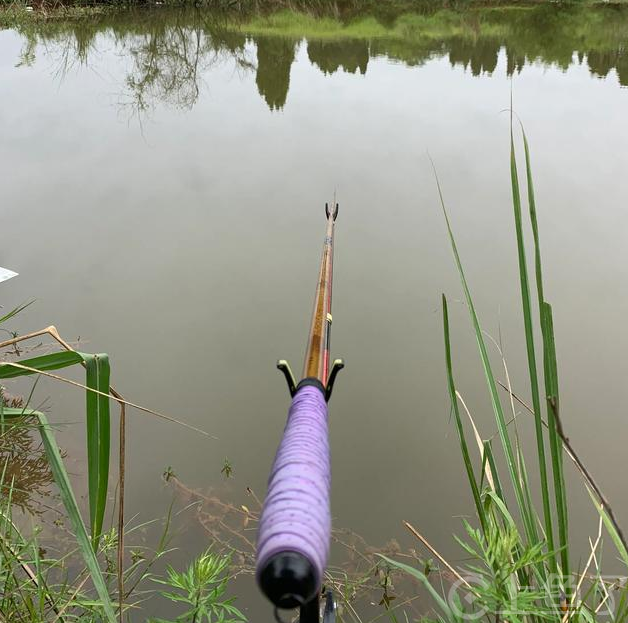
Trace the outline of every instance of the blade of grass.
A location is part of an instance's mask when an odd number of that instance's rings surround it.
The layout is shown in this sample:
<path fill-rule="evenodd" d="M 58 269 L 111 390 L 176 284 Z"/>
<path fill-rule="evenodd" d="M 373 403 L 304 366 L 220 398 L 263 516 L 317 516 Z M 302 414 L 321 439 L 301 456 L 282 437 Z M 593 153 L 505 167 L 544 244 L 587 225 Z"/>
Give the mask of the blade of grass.
<path fill-rule="evenodd" d="M 419 580 L 423 585 L 437 604 L 449 622 L 450 621 L 455 621 L 456 617 L 449 606 L 437 591 L 436 591 L 427 578 L 421 571 L 403 563 L 391 559 L 382 554 L 377 554 L 377 556 L 383 559 L 390 565 L 403 571 Z"/>
<path fill-rule="evenodd" d="M 548 409 L 548 426 L 550 437 L 550 446 L 553 470 L 558 522 L 559 541 L 561 549 L 561 557 L 562 573 L 564 577 L 570 576 L 568 544 L 568 515 L 563 463 L 562 444 L 557 431 L 559 407 L 558 378 L 554 336 L 552 309 L 548 303 L 543 302 L 542 315 L 542 323 L 546 355 L 546 389 Z"/>
<path fill-rule="evenodd" d="M 36 416 L 38 420 L 43 443 L 54 478 L 57 485 L 85 564 L 90 573 L 94 587 L 98 595 L 103 608 L 105 617 L 108 623 L 116 623 L 114 612 L 106 584 L 84 524 L 57 445 L 49 423 L 44 413 L 37 412 Z"/>
<path fill-rule="evenodd" d="M 463 426 L 461 420 L 453 375 L 453 369 L 451 355 L 450 335 L 447 302 L 445 295 L 442 293 L 443 322 L 446 365 L 448 386 L 451 404 L 451 408 L 453 412 L 463 460 L 474 500 L 482 528 L 485 532 L 487 526 L 483 507 L 477 483 L 471 462 Z"/>
<path fill-rule="evenodd" d="M 126 407 L 121 402 L 120 407 L 119 436 L 118 493 L 118 523 L 117 568 L 118 604 L 118 614 L 120 623 L 123 623 L 124 605 L 124 560 L 125 532 L 124 517 L 125 491 L 126 431 Z"/>
<path fill-rule="evenodd" d="M 554 541 L 552 515 L 550 505 L 550 496 L 544 442 L 544 433 L 541 418 L 541 405 L 534 339 L 529 283 L 522 224 L 521 202 L 511 115 L 510 130 L 510 164 L 513 207 L 517 244 L 520 284 L 529 375 L 533 406 L 540 480 L 545 531 L 553 572 L 557 571 L 557 566 L 554 550 Z"/>
<path fill-rule="evenodd" d="M 500 497 L 506 506 L 507 506 L 496 465 L 492 448 L 492 443 L 489 439 L 483 442 L 483 454 L 492 474 L 495 493 Z"/>
<path fill-rule="evenodd" d="M 83 357 L 80 353 L 73 351 L 62 351 L 60 352 L 52 353 L 30 359 L 23 360 L 19 360 L 15 362 L 6 362 L 0 363 L 0 379 L 8 379 L 33 374 L 34 372 L 11 365 L 14 363 L 39 371 L 56 370 L 74 365 L 83 361 Z"/>
<path fill-rule="evenodd" d="M 483 335 L 468 285 L 447 212 L 438 176 L 435 167 L 432 161 L 441 206 L 445 220 L 449 238 L 475 334 L 481 360 L 494 414 L 496 419 L 499 434 L 502 444 L 510 477 L 528 541 L 532 544 L 538 542 L 538 535 L 533 517 L 533 511 L 527 506 L 520 482 L 516 462 L 503 411 L 499 398 L 495 381 Z"/>
<path fill-rule="evenodd" d="M 533 234 L 535 253 L 535 272 L 540 320 L 543 343 L 543 359 L 547 413 L 554 490 L 558 520 L 558 534 L 561 551 L 561 563 L 563 576 L 569 575 L 568 529 L 568 520 L 566 494 L 566 488 L 564 478 L 562 447 L 556 429 L 556 423 L 554 415 L 554 408 L 558 410 L 558 379 L 551 305 L 545 302 L 543 282 L 540 243 L 529 145 L 525 131 L 522 127 L 526 168 L 527 189 L 530 221 Z M 540 409 L 535 408 L 535 420 L 540 417 Z"/>
<path fill-rule="evenodd" d="M 587 485 L 587 490 L 603 522 L 605 527 L 611 538 L 622 560 L 627 567 L 628 565 L 628 549 L 625 547 L 623 539 L 619 535 L 604 506 L 595 496 L 591 490 Z"/>
<path fill-rule="evenodd" d="M 460 392 L 456 390 L 456 396 L 463 408 L 471 425 L 481 459 L 481 476 L 479 486 L 481 491 L 485 478 L 489 487 L 494 490 L 495 486 L 493 476 L 491 472 L 490 467 L 487 462 L 487 458 L 484 452 L 484 443 L 480 435 L 473 418 Z"/>
<path fill-rule="evenodd" d="M 86 391 L 86 414 L 87 448 L 90 520 L 92 542 L 95 551 L 97 551 L 103 523 L 107 498 L 110 450 L 110 422 L 109 397 L 101 395 L 109 392 L 110 370 L 108 356 L 103 354 L 97 355 L 83 355 L 86 368 L 86 385 L 100 393 Z"/>
<path fill-rule="evenodd" d="M 39 548 L 32 546 L 32 542 L 27 541 L 13 521 L 8 507 L 7 512 L 0 508 L 0 525 L 6 526 L 6 534 L 0 534 L 0 546 L 19 566 L 36 589 L 40 599 L 40 605 L 39 612 L 43 611 L 44 601 L 46 601 L 54 612 L 58 612 L 53 598 L 47 585 L 46 578 L 37 569 Z M 16 489 L 13 481 L 7 486 L 8 492 L 7 496 L 9 505 L 13 493 Z M 31 558 L 35 558 L 35 571 L 30 567 Z M 4 482 L 4 473 L 0 481 L 1 486 Z"/>
<path fill-rule="evenodd" d="M 18 408 L 4 406 L 0 405 L 0 411 L 4 418 L 10 419 L 14 419 L 19 418 L 25 416 L 30 416 L 35 414 L 35 411 L 28 410 L 22 407 Z"/>
<path fill-rule="evenodd" d="M 92 539 L 95 549 L 97 549 L 103 523 L 107 497 L 109 468 L 110 436 L 109 392 L 110 368 L 107 355 L 91 355 L 69 350 L 49 354 L 30 359 L 0 364 L 0 378 L 10 378 L 33 374 L 35 370 L 39 372 L 63 368 L 80 363 L 86 364 L 86 416 L 88 473 L 88 490 Z M 5 417 L 3 409 L 1 416 Z"/>
<path fill-rule="evenodd" d="M 519 438 L 517 438 L 516 443 L 517 461 L 518 459 L 519 472 L 521 475 L 522 487 L 526 496 L 527 503 L 532 507 L 532 503 L 528 476 L 524 458 Z M 553 550 L 550 550 L 550 557 L 552 556 Z"/>
<path fill-rule="evenodd" d="M 29 302 L 22 304 L 9 312 L 5 315 L 0 318 L 0 324 L 6 321 L 20 313 L 29 306 L 35 302 L 30 300 Z"/>

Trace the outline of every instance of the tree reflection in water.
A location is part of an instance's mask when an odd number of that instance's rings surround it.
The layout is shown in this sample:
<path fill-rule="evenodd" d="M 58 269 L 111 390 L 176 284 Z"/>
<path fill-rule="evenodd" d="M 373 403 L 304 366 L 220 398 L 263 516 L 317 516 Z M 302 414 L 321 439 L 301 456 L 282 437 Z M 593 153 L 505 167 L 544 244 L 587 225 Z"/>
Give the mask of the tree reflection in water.
<path fill-rule="evenodd" d="M 296 42 L 280 37 L 259 37 L 255 39 L 257 51 L 257 61 L 256 82 L 259 93 L 265 100 L 271 110 L 281 109 L 285 104 L 289 88 L 291 66 L 295 57 Z"/>
<path fill-rule="evenodd" d="M 366 74 L 370 59 L 381 56 L 413 66 L 422 64 L 432 58 L 448 58 L 451 65 L 463 67 L 474 75 L 491 74 L 496 70 L 500 54 L 505 54 L 507 75 L 519 72 L 527 63 L 538 62 L 567 69 L 571 64 L 586 63 L 594 76 L 605 77 L 614 69 L 621 85 L 628 86 L 628 7 L 566 8 L 544 5 L 524 10 L 480 9 L 459 12 L 443 10 L 430 13 L 389 15 L 378 21 L 376 16 L 368 18 L 372 32 L 357 20 L 365 16 L 345 15 L 327 17 L 319 23 L 314 17 L 283 13 L 283 22 L 293 27 L 282 30 L 268 16 L 218 14 L 205 10 L 181 10 L 127 11 L 72 21 L 52 20 L 21 25 L 18 30 L 24 37 L 24 46 L 17 65 L 31 65 L 40 49 L 57 61 L 58 75 L 63 76 L 76 64 L 86 65 L 100 47 L 101 37 L 109 44 L 113 41 L 119 55 L 131 62 L 124 81 L 125 103 L 141 114 L 159 103 L 188 110 L 196 104 L 213 65 L 229 62 L 239 71 L 254 72 L 258 92 L 271 110 L 283 109 L 288 97 L 291 67 L 304 37 L 309 62 L 327 76 L 338 71 Z M 331 29 L 322 36 L 319 27 Z"/>
<path fill-rule="evenodd" d="M 235 61 L 237 67 L 246 70 L 254 70 L 254 64 L 246 54 L 246 37 L 239 33 L 220 28 L 210 20 L 200 18 L 191 24 L 184 20 L 178 20 L 173 24 L 159 23 L 145 32 L 123 39 L 122 46 L 132 60 L 132 68 L 125 79 L 133 108 L 144 113 L 156 103 L 161 103 L 181 109 L 191 109 L 199 98 L 204 74 L 214 65 L 229 59 Z"/>
<path fill-rule="evenodd" d="M 354 73 L 366 74 L 369 57 L 369 46 L 368 41 L 353 40 L 335 41 L 322 41 L 310 40 L 307 45 L 308 57 L 311 63 L 316 66 L 326 75 L 332 74 L 341 69 L 349 73 Z"/>

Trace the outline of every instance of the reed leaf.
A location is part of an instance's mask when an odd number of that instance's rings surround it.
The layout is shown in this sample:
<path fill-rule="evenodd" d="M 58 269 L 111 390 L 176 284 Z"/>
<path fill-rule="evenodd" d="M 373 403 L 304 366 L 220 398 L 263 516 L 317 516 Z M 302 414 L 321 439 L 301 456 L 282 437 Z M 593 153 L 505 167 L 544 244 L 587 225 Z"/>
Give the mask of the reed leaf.
<path fill-rule="evenodd" d="M 36 415 L 35 411 L 28 410 L 24 408 L 7 407 L 1 404 L 0 405 L 0 416 L 7 419 L 15 419 L 20 417 Z"/>
<path fill-rule="evenodd" d="M 61 351 L 29 359 L 16 361 L 15 363 L 42 371 L 56 370 L 78 364 L 83 362 L 83 355 L 75 351 Z M 25 370 L 11 365 L 11 362 L 0 363 L 0 379 L 9 379 L 23 376 L 27 376 L 35 373 L 29 370 Z"/>
<path fill-rule="evenodd" d="M 503 491 L 492 448 L 492 444 L 491 440 L 486 440 L 483 445 L 484 449 L 484 455 L 491 470 L 496 493 L 504 503 L 507 506 L 506 500 Z"/>
<path fill-rule="evenodd" d="M 86 369 L 86 418 L 88 474 L 88 489 L 91 535 L 94 549 L 97 550 L 103 523 L 107 499 L 110 455 L 110 415 L 109 398 L 110 368 L 108 356 L 103 354 L 95 355 L 81 353 L 74 351 L 61 351 L 30 359 L 17 361 L 15 363 L 40 371 L 56 370 L 78 364 L 84 364 Z M 0 363 L 0 380 L 35 374 L 32 370 L 26 370 L 13 366 L 11 362 Z"/>
<path fill-rule="evenodd" d="M 568 514 L 563 462 L 563 446 L 557 430 L 556 415 L 559 409 L 558 377 L 553 322 L 552 306 L 543 301 L 541 316 L 544 344 L 544 348 L 546 352 L 545 377 L 548 411 L 548 427 L 549 431 L 558 521 L 559 542 L 561 549 L 562 576 L 569 576 L 568 525 Z"/>
<path fill-rule="evenodd" d="M 451 408 L 453 412 L 461 450 L 464 463 L 476 508 L 483 530 L 486 530 L 486 519 L 478 486 L 471 462 L 463 426 L 461 420 L 453 375 L 453 369 L 451 355 L 450 335 L 447 302 L 445 295 L 443 293 L 442 297 L 443 319 L 445 351 L 446 364 L 448 387 L 451 404 Z"/>
<path fill-rule="evenodd" d="M 109 398 L 87 390 L 86 395 L 86 416 L 89 499 L 91 534 L 94 550 L 97 550 L 99 541 L 101 535 L 107 498 L 109 467 L 110 441 L 110 421 Z M 109 393 L 110 371 L 108 356 L 103 354 L 97 355 L 83 355 L 86 368 L 86 385 L 94 390 L 105 393 Z"/>
<path fill-rule="evenodd" d="M 37 418 L 42 439 L 54 479 L 59 489 L 60 495 L 68 516 L 82 556 L 90 575 L 104 612 L 107 623 L 116 623 L 115 615 L 106 584 L 82 518 L 62 460 L 61 455 L 49 423 L 45 415 L 39 412 L 32 412 Z"/>
<path fill-rule="evenodd" d="M 554 542 L 552 516 L 550 505 L 550 496 L 544 442 L 544 434 L 541 413 L 541 405 L 534 339 L 534 332 L 532 316 L 530 290 L 523 232 L 521 201 L 511 116 L 510 137 L 510 165 L 513 206 L 517 245 L 521 296 L 529 375 L 533 407 L 541 491 L 545 532 L 553 571 L 557 570 L 554 552 Z M 530 499 L 526 503 L 531 504 Z"/>
<path fill-rule="evenodd" d="M 540 321 L 543 344 L 543 359 L 544 377 L 552 471 L 558 521 L 558 535 L 561 554 L 562 572 L 564 576 L 569 576 L 568 525 L 568 515 L 563 463 L 562 444 L 557 433 L 554 409 L 558 409 L 558 377 L 551 306 L 545 301 L 543 282 L 540 241 L 529 145 L 525 131 L 522 126 L 526 170 L 527 190 L 530 221 L 533 235 L 535 259 L 535 273 Z M 540 407 L 534 407 L 535 419 L 540 418 Z"/>
<path fill-rule="evenodd" d="M 511 481 L 524 526 L 526 536 L 531 544 L 538 542 L 538 535 L 534 518 L 534 510 L 527 505 L 525 496 L 521 486 L 517 465 L 502 406 L 498 396 L 496 383 L 490 362 L 483 334 L 468 285 L 443 197 L 439 179 L 434 168 L 439 197 L 456 265 L 458 271 L 474 330 L 480 356 L 493 410 L 496 420 L 499 434 L 502 444 Z"/>

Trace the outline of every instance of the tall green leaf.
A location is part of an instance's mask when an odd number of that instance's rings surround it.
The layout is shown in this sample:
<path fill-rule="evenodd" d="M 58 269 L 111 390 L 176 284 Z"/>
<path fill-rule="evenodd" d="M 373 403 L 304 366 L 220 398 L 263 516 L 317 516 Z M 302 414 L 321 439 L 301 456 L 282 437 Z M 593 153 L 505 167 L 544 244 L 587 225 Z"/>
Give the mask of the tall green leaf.
<path fill-rule="evenodd" d="M 110 393 L 110 368 L 108 356 L 104 354 L 94 355 L 70 351 L 61 351 L 30 359 L 0 363 L 0 380 L 35 374 L 33 370 L 42 371 L 56 370 L 78 364 L 84 364 L 86 371 L 86 418 L 88 473 L 88 491 L 90 514 L 90 524 L 93 546 L 97 549 L 102 529 L 107 499 L 110 455 L 110 409 L 108 396 L 101 395 Z M 29 370 L 14 365 L 26 366 Z M 4 415 L 0 411 L 0 419 Z"/>
<path fill-rule="evenodd" d="M 522 127 L 526 167 L 527 189 L 530 221 L 533 234 L 535 254 L 535 272 L 540 320 L 543 343 L 543 360 L 545 389 L 553 480 L 558 520 L 558 531 L 561 554 L 561 560 L 562 572 L 564 576 L 569 576 L 568 525 L 568 518 L 566 492 L 564 476 L 562 444 L 557 433 L 554 409 L 558 410 L 558 378 L 552 315 L 551 306 L 545 301 L 544 293 L 540 244 L 534 188 L 531 167 L 530 149 L 525 131 Z M 537 410 L 535 406 L 535 418 Z"/>
<path fill-rule="evenodd" d="M 96 551 L 102 531 L 107 496 L 109 470 L 110 440 L 110 421 L 109 398 L 87 390 L 86 395 L 86 418 L 89 497 L 90 519 L 92 542 Z M 105 393 L 109 393 L 110 371 L 108 356 L 103 354 L 97 355 L 83 355 L 86 368 L 86 385 L 93 390 Z"/>
<path fill-rule="evenodd" d="M 72 488 L 50 425 L 45 415 L 39 412 L 32 413 L 37 417 L 44 447 L 49 461 L 52 473 L 59 490 L 61 498 L 69 518 L 84 561 L 88 570 L 104 611 L 107 623 L 116 623 L 115 615 L 105 581 L 100 568 L 86 529 L 80 514 Z"/>
<path fill-rule="evenodd" d="M 507 506 L 496 464 L 492 447 L 492 440 L 486 440 L 483 444 L 485 458 L 491 471 L 496 493 L 504 503 Z"/>
<path fill-rule="evenodd" d="M 447 376 L 451 407 L 453 412 L 459 439 L 460 446 L 464 463 L 476 508 L 483 530 L 486 530 L 487 524 L 478 486 L 471 462 L 463 426 L 461 420 L 453 375 L 453 368 L 452 364 L 447 299 L 442 293 L 443 322 Z"/>
<path fill-rule="evenodd" d="M 517 244 L 520 284 L 529 375 L 534 415 L 542 501 L 545 530 L 553 571 L 557 570 L 556 562 L 554 554 L 554 544 L 552 515 L 550 507 L 550 497 L 544 443 L 544 434 L 541 413 L 541 406 L 534 340 L 534 334 L 528 274 L 523 232 L 521 202 L 511 117 L 510 136 L 510 159 L 511 181 L 514 216 Z"/>
<path fill-rule="evenodd" d="M 449 238 L 475 334 L 481 360 L 493 410 L 496 420 L 499 434 L 502 444 L 511 481 L 524 526 L 527 538 L 531 544 L 538 543 L 538 534 L 535 523 L 533 510 L 528 506 L 522 489 L 516 461 L 503 410 L 498 394 L 495 380 L 483 335 L 461 261 L 447 212 L 439 180 L 435 170 L 436 182 L 442 209 L 445 220 Z"/>
<path fill-rule="evenodd" d="M 554 484 L 557 510 L 562 571 L 563 576 L 569 576 L 568 523 L 568 514 L 564 474 L 562 441 L 558 435 L 556 418 L 559 412 L 559 401 L 558 376 L 553 323 L 553 317 L 551 305 L 543 301 L 541 316 L 545 352 L 545 380 L 547 399 L 548 423 L 554 480 Z"/>

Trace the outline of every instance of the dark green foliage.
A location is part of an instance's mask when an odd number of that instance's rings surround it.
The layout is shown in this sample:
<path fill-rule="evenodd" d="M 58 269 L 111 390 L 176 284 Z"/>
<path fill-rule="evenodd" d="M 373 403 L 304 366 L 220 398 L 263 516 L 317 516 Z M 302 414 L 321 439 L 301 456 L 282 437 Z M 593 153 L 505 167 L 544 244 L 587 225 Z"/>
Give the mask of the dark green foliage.
<path fill-rule="evenodd" d="M 233 605 L 235 598 L 226 597 L 227 586 L 229 579 L 229 572 L 230 557 L 207 551 L 192 562 L 184 572 L 178 572 L 173 567 L 168 567 L 165 578 L 153 580 L 161 585 L 167 586 L 169 590 L 161 591 L 162 596 L 183 606 L 184 611 L 175 619 L 176 623 L 182 623 L 190 621 L 212 623 L 241 623 L 247 620 L 243 614 Z M 155 623 L 175 623 L 164 619 L 150 619 Z"/>

